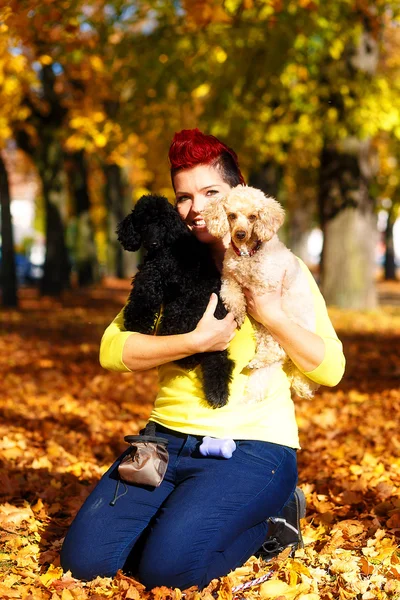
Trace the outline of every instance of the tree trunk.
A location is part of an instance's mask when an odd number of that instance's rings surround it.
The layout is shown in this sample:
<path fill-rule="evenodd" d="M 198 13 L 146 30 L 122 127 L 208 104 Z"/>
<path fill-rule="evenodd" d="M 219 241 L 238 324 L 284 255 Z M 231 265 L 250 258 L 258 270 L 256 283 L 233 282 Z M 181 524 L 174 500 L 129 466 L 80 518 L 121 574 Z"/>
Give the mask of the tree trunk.
<path fill-rule="evenodd" d="M 278 196 L 283 174 L 281 165 L 269 161 L 262 166 L 259 170 L 251 172 L 249 176 L 249 185 L 260 189 L 267 195 L 277 198 Z"/>
<path fill-rule="evenodd" d="M 61 212 L 62 208 L 65 204 L 65 174 L 63 168 L 63 156 L 61 147 L 57 140 L 49 141 L 46 145 L 46 140 L 50 140 L 51 136 L 43 136 L 44 141 L 43 154 L 40 158 L 39 171 L 42 183 L 46 214 L 46 253 L 43 278 L 40 283 L 40 290 L 42 295 L 57 296 L 68 286 L 71 266 L 65 241 L 65 230 Z"/>
<path fill-rule="evenodd" d="M 384 276 L 385 280 L 396 280 L 396 274 L 395 255 L 394 248 L 393 231 L 394 223 L 393 208 L 391 208 L 388 214 L 387 223 L 385 233 L 385 247 L 386 245 L 384 268 Z"/>
<path fill-rule="evenodd" d="M 72 167 L 69 174 L 70 186 L 74 201 L 77 223 L 74 244 L 75 269 L 77 274 L 78 286 L 84 286 L 94 284 L 99 278 L 99 268 L 96 249 L 93 224 L 90 215 L 90 200 L 87 182 L 87 167 L 85 159 L 84 152 L 80 151 L 75 153 L 69 157 Z"/>
<path fill-rule="evenodd" d="M 290 213 L 290 219 L 288 225 L 288 246 L 294 254 L 302 259 L 305 263 L 309 262 L 308 241 L 309 235 L 312 228 L 312 215 L 309 207 L 300 206 L 294 208 Z"/>
<path fill-rule="evenodd" d="M 60 142 L 62 134 L 61 128 L 67 109 L 62 105 L 55 89 L 56 76 L 51 65 L 44 65 L 40 72 L 40 79 L 42 84 L 41 93 L 46 109 L 44 110 L 31 102 L 29 97 L 24 98 L 31 111 L 27 121 L 38 133 L 37 142 L 32 139 L 26 128 L 15 129 L 14 135 L 20 148 L 31 156 L 37 168 L 42 184 L 42 189 L 46 214 L 46 252 L 43 277 L 40 283 L 40 290 L 43 295 L 59 295 L 65 287 L 69 286 L 70 263 L 64 237 L 64 226 L 61 212 L 66 203 L 66 191 L 63 153 Z"/>
<path fill-rule="evenodd" d="M 117 238 L 116 232 L 117 226 L 122 219 L 126 216 L 125 205 L 125 192 L 122 180 L 122 175 L 120 167 L 115 164 L 109 164 L 104 167 L 106 182 L 105 191 L 107 210 L 107 239 L 107 262 L 106 269 L 108 275 L 115 276 L 119 278 L 123 278 L 125 274 L 123 255 L 123 249 Z"/>
<path fill-rule="evenodd" d="M 377 238 L 376 218 L 374 212 L 374 203 L 369 194 L 369 183 L 372 174 L 369 159 L 369 143 L 349 138 L 339 146 L 326 147 L 322 150 L 320 177 L 320 194 L 319 198 L 321 223 L 324 235 L 321 270 L 322 291 L 328 304 L 336 305 L 343 308 L 362 309 L 373 309 L 377 303 L 377 296 L 375 282 L 375 250 Z"/>
<path fill-rule="evenodd" d="M 11 211 L 10 208 L 10 199 L 8 177 L 6 167 L 0 153 L 0 195 L 1 217 L 1 262 L 0 277 L 2 293 L 2 305 L 5 307 L 18 307 L 16 267 Z"/>
<path fill-rule="evenodd" d="M 64 289 L 69 286 L 70 267 L 70 263 L 64 237 L 65 234 L 64 227 L 59 207 L 51 200 L 51 194 L 47 189 L 44 193 L 45 199 L 46 223 L 46 252 L 43 277 L 40 283 L 40 290 L 42 295 L 55 296 L 59 296 Z"/>

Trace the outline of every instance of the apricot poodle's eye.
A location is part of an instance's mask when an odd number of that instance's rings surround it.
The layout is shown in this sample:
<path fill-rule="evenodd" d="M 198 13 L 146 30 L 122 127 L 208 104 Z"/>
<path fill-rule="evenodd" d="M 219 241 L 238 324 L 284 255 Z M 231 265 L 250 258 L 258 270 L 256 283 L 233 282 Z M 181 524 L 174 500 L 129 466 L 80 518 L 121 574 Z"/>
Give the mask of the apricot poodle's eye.
<path fill-rule="evenodd" d="M 237 215 L 234 213 L 229 213 L 228 215 L 228 219 L 232 221 L 236 220 L 237 219 Z"/>
<path fill-rule="evenodd" d="M 249 222 L 253 223 L 257 218 L 256 215 L 250 215 L 248 218 Z"/>

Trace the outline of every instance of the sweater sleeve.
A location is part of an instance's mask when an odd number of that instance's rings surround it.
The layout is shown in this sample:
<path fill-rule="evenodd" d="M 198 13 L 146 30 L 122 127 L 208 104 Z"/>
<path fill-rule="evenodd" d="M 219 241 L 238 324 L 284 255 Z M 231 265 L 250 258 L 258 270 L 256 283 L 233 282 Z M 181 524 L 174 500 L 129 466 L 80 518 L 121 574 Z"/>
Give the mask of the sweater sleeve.
<path fill-rule="evenodd" d="M 325 353 L 322 362 L 314 370 L 307 372 L 302 372 L 310 379 L 319 384 L 332 387 L 338 384 L 343 376 L 345 368 L 345 359 L 342 344 L 337 336 L 329 317 L 324 299 L 311 273 L 305 264 L 298 258 L 301 267 L 306 274 L 313 295 L 316 318 L 316 333 L 323 339 L 325 347 Z"/>
<path fill-rule="evenodd" d="M 128 337 L 135 334 L 135 332 L 127 331 L 124 326 L 124 309 L 122 309 L 111 323 L 106 329 L 102 337 L 100 345 L 100 363 L 103 368 L 113 371 L 122 372 L 132 372 L 124 363 L 122 359 L 122 356 L 124 345 Z"/>

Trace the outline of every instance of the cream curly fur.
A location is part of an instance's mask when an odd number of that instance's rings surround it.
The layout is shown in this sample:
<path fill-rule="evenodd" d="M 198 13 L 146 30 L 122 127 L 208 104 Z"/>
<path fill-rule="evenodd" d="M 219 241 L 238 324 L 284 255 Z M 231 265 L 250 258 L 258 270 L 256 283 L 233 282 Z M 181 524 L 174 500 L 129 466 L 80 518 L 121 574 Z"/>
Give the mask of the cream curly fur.
<path fill-rule="evenodd" d="M 227 309 L 233 313 L 239 327 L 243 324 L 246 314 L 246 299 L 241 288 L 251 285 L 257 293 L 263 293 L 269 289 L 276 289 L 280 283 L 285 272 L 282 293 L 282 305 L 284 310 L 293 321 L 310 331 L 315 331 L 315 314 L 312 294 L 305 275 L 296 258 L 286 246 L 281 242 L 276 234 L 284 220 L 284 211 L 280 204 L 272 198 L 264 195 L 262 191 L 248 186 L 240 185 L 231 190 L 225 198 L 213 197 L 207 204 L 202 213 L 209 231 L 214 237 L 222 238 L 230 231 L 231 239 L 242 255 L 238 257 L 231 244 L 227 249 L 224 260 L 222 275 L 221 297 Z M 282 364 L 294 391 L 300 396 L 310 398 L 319 386 L 306 377 L 294 364 L 283 349 L 263 325 L 256 323 L 256 352 L 248 367 L 253 370 L 249 378 L 246 394 L 246 402 L 261 401 L 265 396 L 271 371 Z M 251 256 L 250 252 L 262 241 L 261 247 Z"/>

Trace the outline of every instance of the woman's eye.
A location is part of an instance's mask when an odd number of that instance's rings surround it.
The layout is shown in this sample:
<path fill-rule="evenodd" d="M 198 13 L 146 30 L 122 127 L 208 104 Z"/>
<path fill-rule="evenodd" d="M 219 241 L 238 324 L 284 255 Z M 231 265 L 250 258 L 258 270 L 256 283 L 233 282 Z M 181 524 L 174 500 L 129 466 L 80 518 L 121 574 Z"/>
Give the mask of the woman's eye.
<path fill-rule="evenodd" d="M 177 203 L 180 203 L 185 201 L 189 199 L 189 197 L 187 196 L 181 196 L 177 198 Z"/>
<path fill-rule="evenodd" d="M 206 194 L 207 195 L 211 194 L 212 195 L 216 194 L 219 192 L 216 190 L 208 190 Z"/>

